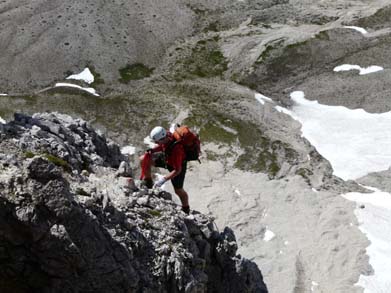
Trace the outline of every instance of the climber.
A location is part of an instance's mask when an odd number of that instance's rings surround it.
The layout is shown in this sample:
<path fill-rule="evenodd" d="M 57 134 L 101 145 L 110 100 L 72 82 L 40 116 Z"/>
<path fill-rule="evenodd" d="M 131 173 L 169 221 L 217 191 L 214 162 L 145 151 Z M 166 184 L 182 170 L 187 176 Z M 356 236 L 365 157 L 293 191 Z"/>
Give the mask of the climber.
<path fill-rule="evenodd" d="M 174 143 L 175 141 L 172 134 L 161 126 L 157 126 L 150 132 L 150 138 L 158 145 L 152 149 L 147 150 L 145 154 L 140 157 L 142 173 L 141 177 L 148 188 L 157 187 L 161 187 L 166 181 L 171 180 L 173 186 L 176 193 L 180 199 L 182 204 L 182 210 L 187 214 L 189 214 L 190 210 L 187 192 L 183 188 L 187 165 L 187 161 L 185 158 L 185 153 L 183 145 L 179 143 Z M 151 170 L 151 166 L 159 167 L 168 169 L 169 173 L 160 179 L 153 185 Z"/>

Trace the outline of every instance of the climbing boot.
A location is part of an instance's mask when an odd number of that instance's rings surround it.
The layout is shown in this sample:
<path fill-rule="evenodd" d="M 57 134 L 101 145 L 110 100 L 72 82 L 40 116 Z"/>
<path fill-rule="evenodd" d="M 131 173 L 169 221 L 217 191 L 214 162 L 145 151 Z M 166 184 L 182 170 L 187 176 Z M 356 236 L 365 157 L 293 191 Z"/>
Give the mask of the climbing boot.
<path fill-rule="evenodd" d="M 152 178 L 145 178 L 145 179 L 141 181 L 141 185 L 147 187 L 149 189 L 151 189 L 153 186 L 153 182 Z"/>
<path fill-rule="evenodd" d="M 190 207 L 188 206 L 184 207 L 183 205 L 182 207 L 182 211 L 186 213 L 188 216 L 190 212 Z"/>

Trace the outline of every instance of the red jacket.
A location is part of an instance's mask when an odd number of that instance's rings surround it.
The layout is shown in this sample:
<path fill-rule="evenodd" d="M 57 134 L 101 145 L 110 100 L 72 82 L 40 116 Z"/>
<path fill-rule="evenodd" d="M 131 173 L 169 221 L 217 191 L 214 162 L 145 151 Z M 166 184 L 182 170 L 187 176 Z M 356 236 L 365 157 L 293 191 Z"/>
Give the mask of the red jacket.
<path fill-rule="evenodd" d="M 185 160 L 185 152 L 182 144 L 178 143 L 173 146 L 173 148 L 167 153 L 169 154 L 166 153 L 166 164 L 170 166 L 176 170 L 178 170 L 182 168 L 183 161 Z M 156 146 L 158 147 L 153 148 L 153 152 L 159 152 L 161 151 L 166 152 L 167 149 L 171 144 L 173 141 L 172 134 L 168 132 L 166 133 L 168 134 L 170 138 L 170 142 L 166 144 L 160 145 Z"/>

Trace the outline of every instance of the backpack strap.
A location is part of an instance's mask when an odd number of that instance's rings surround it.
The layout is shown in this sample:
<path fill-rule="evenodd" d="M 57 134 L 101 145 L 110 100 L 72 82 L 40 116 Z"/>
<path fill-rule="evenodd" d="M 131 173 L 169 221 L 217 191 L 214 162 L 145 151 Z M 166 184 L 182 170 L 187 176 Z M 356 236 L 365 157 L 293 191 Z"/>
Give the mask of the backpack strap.
<path fill-rule="evenodd" d="M 181 141 L 177 141 L 173 136 L 173 140 L 169 142 L 169 143 L 165 149 L 165 151 L 164 152 L 166 156 L 169 156 L 171 153 L 175 145 L 179 143 Z"/>

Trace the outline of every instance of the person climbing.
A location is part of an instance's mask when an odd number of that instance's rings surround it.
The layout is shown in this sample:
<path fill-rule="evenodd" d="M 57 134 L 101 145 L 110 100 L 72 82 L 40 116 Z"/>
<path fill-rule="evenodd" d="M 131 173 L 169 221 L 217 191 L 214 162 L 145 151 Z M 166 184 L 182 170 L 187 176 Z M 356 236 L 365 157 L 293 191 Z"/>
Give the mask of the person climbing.
<path fill-rule="evenodd" d="M 171 180 L 175 192 L 181 200 L 182 205 L 182 209 L 187 215 L 190 212 L 189 201 L 187 192 L 183 188 L 187 165 L 185 150 L 183 144 L 179 143 L 175 143 L 176 141 L 172 133 L 157 125 L 150 133 L 150 138 L 158 145 L 152 149 L 147 150 L 145 154 L 140 157 L 140 160 L 142 172 L 141 176 L 147 188 L 157 187 L 161 187 L 166 181 Z M 151 166 L 159 167 L 168 169 L 169 173 L 164 176 L 153 185 L 151 170 Z"/>

